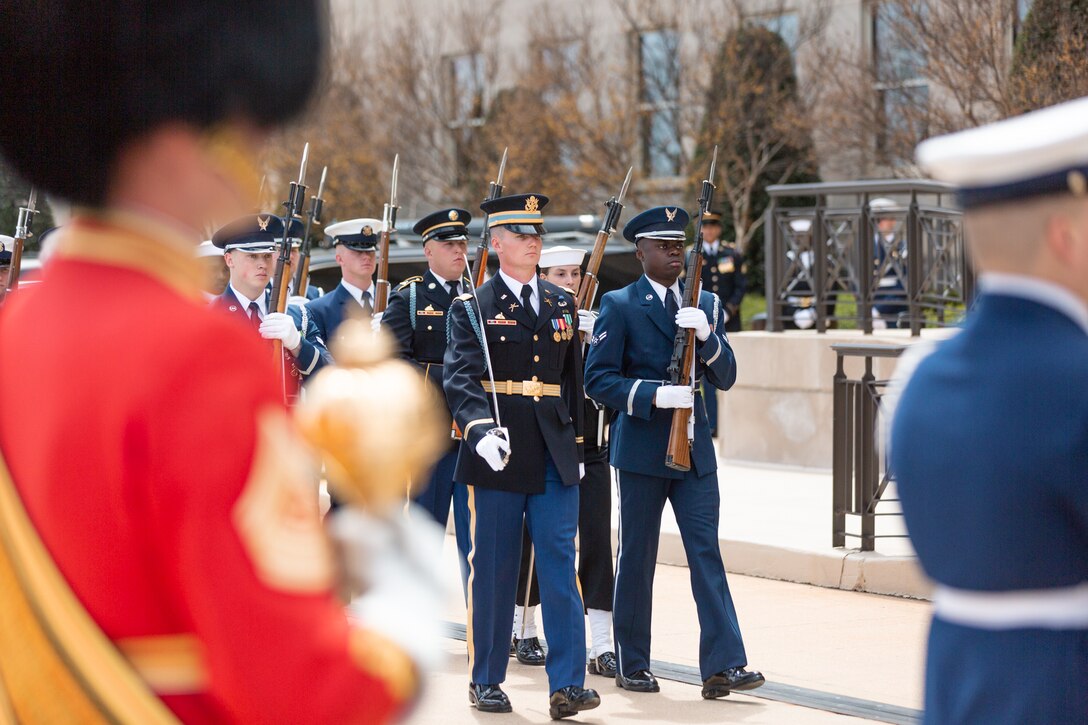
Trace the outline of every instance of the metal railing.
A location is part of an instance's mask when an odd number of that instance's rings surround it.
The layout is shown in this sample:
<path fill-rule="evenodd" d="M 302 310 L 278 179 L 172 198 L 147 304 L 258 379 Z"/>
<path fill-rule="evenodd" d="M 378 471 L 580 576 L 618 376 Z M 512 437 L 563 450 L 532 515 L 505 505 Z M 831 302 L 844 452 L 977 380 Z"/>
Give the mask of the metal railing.
<path fill-rule="evenodd" d="M 974 278 L 964 251 L 961 211 L 953 205 L 953 187 L 927 180 L 888 180 L 770 186 L 765 228 L 767 331 L 813 327 L 821 333 L 832 327 L 857 327 L 870 335 L 875 326 L 909 327 L 915 337 L 923 327 L 958 323 L 973 295 Z M 895 204 L 871 205 L 876 198 L 887 198 Z"/>
<path fill-rule="evenodd" d="M 833 344 L 832 348 L 838 357 L 833 389 L 833 547 L 845 547 L 847 538 L 860 538 L 861 551 L 874 551 L 877 538 L 907 538 L 900 534 L 876 534 L 876 521 L 878 516 L 901 516 L 901 511 L 878 511 L 878 504 L 898 504 L 898 499 L 884 497 L 893 480 L 889 470 L 885 449 L 879 434 L 880 399 L 888 381 L 876 379 L 873 370 L 873 358 L 897 358 L 905 350 L 905 345 Z M 845 373 L 846 358 L 864 358 L 864 371 L 860 378 L 852 379 Z M 847 517 L 858 517 L 860 521 L 860 535 L 847 532 Z"/>

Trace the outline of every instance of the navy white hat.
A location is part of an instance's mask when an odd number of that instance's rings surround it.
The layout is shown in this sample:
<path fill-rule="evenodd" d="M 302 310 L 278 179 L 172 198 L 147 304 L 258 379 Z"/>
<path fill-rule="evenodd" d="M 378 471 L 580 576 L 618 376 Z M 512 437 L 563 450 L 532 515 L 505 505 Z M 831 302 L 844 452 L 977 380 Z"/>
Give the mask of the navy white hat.
<path fill-rule="evenodd" d="M 625 226 L 623 232 L 624 238 L 633 243 L 643 238 L 660 239 L 686 239 L 685 230 L 689 222 L 689 215 L 683 208 L 679 207 L 660 206 L 646 210 L 632 218 Z"/>
<path fill-rule="evenodd" d="M 213 234 L 211 243 L 227 252 L 237 251 L 248 253 L 268 253 L 276 250 L 276 245 L 284 238 L 284 222 L 281 217 L 271 214 L 251 214 L 240 218 L 222 227 Z M 288 236 L 301 236 L 303 225 L 298 219 L 292 219 Z"/>
<path fill-rule="evenodd" d="M 798 218 L 790 221 L 789 225 L 792 231 L 799 234 L 804 234 L 810 232 L 812 225 L 812 220 L 804 218 Z"/>
<path fill-rule="evenodd" d="M 959 187 L 958 200 L 964 209 L 996 203 L 1045 195 L 1069 193 L 1080 196 L 1088 191 L 1088 98 L 1082 98 L 973 129 L 927 140 L 918 146 L 916 156 L 919 165 L 933 178 Z"/>
<path fill-rule="evenodd" d="M 214 257 L 222 257 L 225 250 L 217 246 L 210 240 L 206 240 L 201 242 L 197 247 L 196 254 L 197 258 Z"/>
<path fill-rule="evenodd" d="M 549 198 L 542 194 L 529 193 L 504 196 L 493 200 L 487 200 L 481 203 L 481 209 L 488 215 L 487 220 L 488 228 L 503 226 L 517 234 L 541 235 L 547 232 L 543 224 L 542 209 L 549 203 Z"/>
<path fill-rule="evenodd" d="M 424 243 L 431 240 L 446 241 L 468 240 L 467 225 L 471 220 L 471 214 L 466 210 L 458 208 L 448 208 L 433 212 L 417 221 L 412 230 L 423 238 Z"/>
<path fill-rule="evenodd" d="M 5 235 L 0 235 L 0 264 L 5 265 L 10 264 L 12 257 L 12 249 L 14 241 L 13 237 Z"/>
<path fill-rule="evenodd" d="M 325 227 L 325 234 L 332 238 L 334 246 L 340 244 L 353 251 L 371 251 L 376 249 L 382 227 L 382 220 L 373 218 L 358 218 L 335 223 Z"/>
<path fill-rule="evenodd" d="M 542 269 L 548 269 L 553 267 L 564 266 L 580 265 L 584 259 L 586 252 L 583 250 L 572 248 L 568 246 L 555 246 L 541 252 L 538 266 Z"/>

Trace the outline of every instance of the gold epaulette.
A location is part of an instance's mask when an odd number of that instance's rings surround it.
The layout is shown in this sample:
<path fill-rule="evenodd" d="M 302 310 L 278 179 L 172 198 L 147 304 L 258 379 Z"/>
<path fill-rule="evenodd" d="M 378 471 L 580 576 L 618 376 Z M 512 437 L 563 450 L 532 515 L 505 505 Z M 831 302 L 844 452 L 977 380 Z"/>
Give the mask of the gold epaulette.
<path fill-rule="evenodd" d="M 560 286 L 560 288 L 572 296 L 576 296 L 576 292 L 572 289 L 565 287 Z"/>
<path fill-rule="evenodd" d="M 418 275 L 406 279 L 401 282 L 395 289 L 395 291 L 399 291 L 415 283 L 422 282 L 424 277 Z"/>
<path fill-rule="evenodd" d="M 456 299 L 466 302 L 472 299 L 472 294 L 470 293 L 464 293 L 466 294 L 459 295 Z"/>

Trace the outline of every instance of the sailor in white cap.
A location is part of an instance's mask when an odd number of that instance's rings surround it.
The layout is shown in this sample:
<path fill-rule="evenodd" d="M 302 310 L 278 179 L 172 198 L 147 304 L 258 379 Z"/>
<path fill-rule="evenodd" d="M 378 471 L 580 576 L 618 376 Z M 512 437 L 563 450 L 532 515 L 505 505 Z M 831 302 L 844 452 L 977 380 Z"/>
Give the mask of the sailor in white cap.
<path fill-rule="evenodd" d="M 205 275 L 203 291 L 207 299 L 211 301 L 223 293 L 230 281 L 230 270 L 227 266 L 224 255 L 224 249 L 215 245 L 210 239 L 200 243 L 197 247 L 196 254 L 205 268 Z"/>
<path fill-rule="evenodd" d="M 1088 711 L 1088 213 L 1088 99 L 1082 99 L 965 132 L 929 140 L 918 147 L 917 161 L 932 177 L 958 186 L 970 256 L 977 272 L 979 295 L 961 331 L 919 364 L 898 405 L 892 428 L 891 456 L 906 520 L 922 565 L 936 584 L 926 672 L 926 721 L 930 723 L 1084 723 Z"/>
<path fill-rule="evenodd" d="M 373 279 L 376 266 L 376 252 L 382 221 L 375 218 L 358 218 L 331 224 L 325 228 L 325 234 L 333 239 L 336 263 L 341 267 L 342 279 L 339 285 L 329 293 L 307 303 L 306 307 L 315 323 L 322 338 L 329 341 L 333 338 L 348 309 L 360 308 L 368 314 L 373 311 L 375 288 Z"/>
<path fill-rule="evenodd" d="M 785 312 L 791 319 L 785 323 L 788 330 L 790 321 L 796 329 L 807 330 L 816 324 L 816 312 L 813 279 L 813 253 L 811 247 L 811 219 L 799 218 L 790 221 L 789 225 L 794 242 L 795 248 L 787 250 L 786 255 L 790 263 L 790 269 L 788 273 L 791 277 L 787 291 L 787 306 Z"/>

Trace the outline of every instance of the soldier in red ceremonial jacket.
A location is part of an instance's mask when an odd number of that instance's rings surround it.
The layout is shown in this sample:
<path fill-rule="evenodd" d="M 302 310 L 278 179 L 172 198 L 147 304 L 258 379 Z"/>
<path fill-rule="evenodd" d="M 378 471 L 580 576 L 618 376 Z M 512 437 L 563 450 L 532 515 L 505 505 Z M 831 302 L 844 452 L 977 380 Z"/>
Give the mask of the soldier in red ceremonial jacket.
<path fill-rule="evenodd" d="M 394 627 L 349 621 L 333 592 L 335 565 L 319 516 L 311 477 L 282 401 L 267 348 L 252 331 L 204 303 L 196 249 L 205 221 L 231 219 L 254 207 L 255 174 L 248 165 L 265 133 L 301 110 L 317 82 L 325 35 L 321 3 L 159 2 L 128 0 L 103 5 L 68 0 L 13 0 L 5 5 L 0 42 L 6 53 L 0 72 L 0 151 L 26 180 L 76 206 L 41 284 L 10 296 L 0 311 L 0 695 L 20 722 L 385 722 L 399 717 L 416 696 L 420 680 L 420 648 Z"/>

